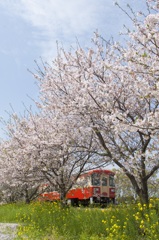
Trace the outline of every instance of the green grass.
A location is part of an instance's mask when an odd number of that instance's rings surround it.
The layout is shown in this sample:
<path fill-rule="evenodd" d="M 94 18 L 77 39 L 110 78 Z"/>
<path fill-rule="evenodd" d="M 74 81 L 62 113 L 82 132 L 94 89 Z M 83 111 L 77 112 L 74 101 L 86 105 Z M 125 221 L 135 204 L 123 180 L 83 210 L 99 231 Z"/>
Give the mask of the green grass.
<path fill-rule="evenodd" d="M 7 222 L 12 223 L 18 223 L 20 218 L 21 220 L 25 212 L 27 215 L 28 211 L 28 206 L 24 204 L 16 203 L 18 204 L 8 204 L 0 205 L 0 222 L 9 223 Z M 16 217 L 19 216 L 18 218 Z"/>
<path fill-rule="evenodd" d="M 148 210 L 146 206 L 136 205 L 131 205 L 111 206 L 105 209 L 95 208 L 62 208 L 56 203 L 45 203 L 35 202 L 31 204 L 9 204 L 0 206 L 0 222 L 15 222 L 22 223 L 18 230 L 18 234 L 17 239 L 20 240 L 26 239 L 31 240 L 37 239 L 48 240 L 105 240 L 103 239 L 112 240 L 145 240 L 143 239 L 152 240 L 159 240 L 159 201 L 156 200 L 151 202 Z"/>

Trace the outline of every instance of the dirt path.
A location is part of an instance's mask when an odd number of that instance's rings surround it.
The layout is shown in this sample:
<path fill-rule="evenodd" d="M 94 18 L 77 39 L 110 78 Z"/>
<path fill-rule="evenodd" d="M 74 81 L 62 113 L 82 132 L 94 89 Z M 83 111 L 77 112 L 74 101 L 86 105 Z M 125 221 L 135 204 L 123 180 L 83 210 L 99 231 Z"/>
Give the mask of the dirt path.
<path fill-rule="evenodd" d="M 16 235 L 16 231 L 18 224 L 12 223 L 0 223 L 0 240 L 12 240 L 14 239 Z"/>

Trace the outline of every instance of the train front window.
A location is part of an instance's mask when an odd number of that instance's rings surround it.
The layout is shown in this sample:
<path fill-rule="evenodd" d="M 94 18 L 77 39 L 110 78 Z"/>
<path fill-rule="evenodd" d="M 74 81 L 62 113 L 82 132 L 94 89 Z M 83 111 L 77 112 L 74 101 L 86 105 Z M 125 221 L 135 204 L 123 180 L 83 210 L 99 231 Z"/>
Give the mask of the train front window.
<path fill-rule="evenodd" d="M 114 187 L 115 187 L 114 177 L 115 176 L 111 175 L 109 177 L 109 186 Z"/>
<path fill-rule="evenodd" d="M 92 185 L 95 186 L 100 186 L 100 175 L 97 173 L 93 173 L 92 176 Z"/>
<path fill-rule="evenodd" d="M 102 180 L 102 186 L 107 186 L 107 177 L 104 177 L 103 175 Z"/>

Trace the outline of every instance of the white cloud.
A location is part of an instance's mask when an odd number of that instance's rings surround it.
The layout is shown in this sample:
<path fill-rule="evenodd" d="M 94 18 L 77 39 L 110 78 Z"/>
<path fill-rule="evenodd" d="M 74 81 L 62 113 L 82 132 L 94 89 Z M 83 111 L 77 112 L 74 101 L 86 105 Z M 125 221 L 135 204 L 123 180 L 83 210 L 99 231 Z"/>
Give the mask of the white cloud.
<path fill-rule="evenodd" d="M 79 39 L 80 43 L 86 42 L 89 46 L 88 39 L 98 27 L 105 35 L 108 38 L 115 33 L 121 31 L 125 20 L 125 15 L 118 8 L 113 5 L 113 0 L 0 0 L 0 5 L 3 5 L 3 9 L 11 16 L 15 15 L 20 17 L 24 21 L 31 27 L 31 33 L 37 45 L 40 49 L 39 55 L 50 57 L 55 54 L 56 50 L 56 40 L 63 42 L 65 46 L 69 46 L 71 44 L 75 42 L 75 36 Z M 138 1 L 139 0 L 129 0 L 130 4 L 136 6 Z M 129 1 L 127 0 L 118 0 L 121 4 Z"/>
<path fill-rule="evenodd" d="M 91 4 L 91 0 L 87 0 L 87 4 L 86 5 L 84 0 L 75 0 L 77 1 L 71 0 L 66 1 L 62 0 L 46 1 L 33 0 L 35 1 L 27 0 L 28 1 L 22 0 L 23 13 L 20 15 L 37 27 L 41 27 L 49 31 L 53 29 L 57 32 L 61 30 L 65 33 L 76 32 L 80 32 L 87 29 L 91 25 L 94 20 L 92 18 L 93 13 L 97 10 L 97 5 L 95 4 Z"/>
<path fill-rule="evenodd" d="M 0 0 L 0 4 L 3 4 L 4 9 L 11 14 L 15 14 L 19 16 L 37 30 L 35 33 L 38 40 L 38 44 L 41 44 L 44 52 L 45 50 L 45 55 L 47 55 L 51 47 L 55 47 L 56 40 L 60 40 L 65 43 L 69 42 L 72 37 L 73 42 L 76 36 L 82 36 L 95 30 L 99 24 L 101 20 L 101 13 L 105 7 L 104 11 L 108 10 L 112 5 L 112 0 L 108 0 L 106 5 L 104 0 L 39 0 L 16 0 L 12 1 L 6 0 Z"/>

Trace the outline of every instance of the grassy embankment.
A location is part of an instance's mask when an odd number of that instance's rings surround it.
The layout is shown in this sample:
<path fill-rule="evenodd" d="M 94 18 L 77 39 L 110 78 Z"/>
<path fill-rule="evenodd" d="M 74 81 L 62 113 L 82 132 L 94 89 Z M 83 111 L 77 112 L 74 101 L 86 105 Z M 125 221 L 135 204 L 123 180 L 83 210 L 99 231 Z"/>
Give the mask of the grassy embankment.
<path fill-rule="evenodd" d="M 105 209 L 91 208 L 71 208 L 73 207 L 63 209 L 56 203 L 43 203 L 35 202 L 29 205 L 21 204 L 9 204 L 0 206 L 0 222 L 14 222 L 21 223 L 20 227 L 18 228 L 17 239 L 22 240 L 26 239 L 31 240 L 37 239 L 48 240 L 105 240 L 103 239 L 112 240 L 159 240 L 159 200 L 151 200 L 150 203 L 149 209 L 145 206 L 141 206 L 140 204 L 132 205 L 111 206 Z"/>

